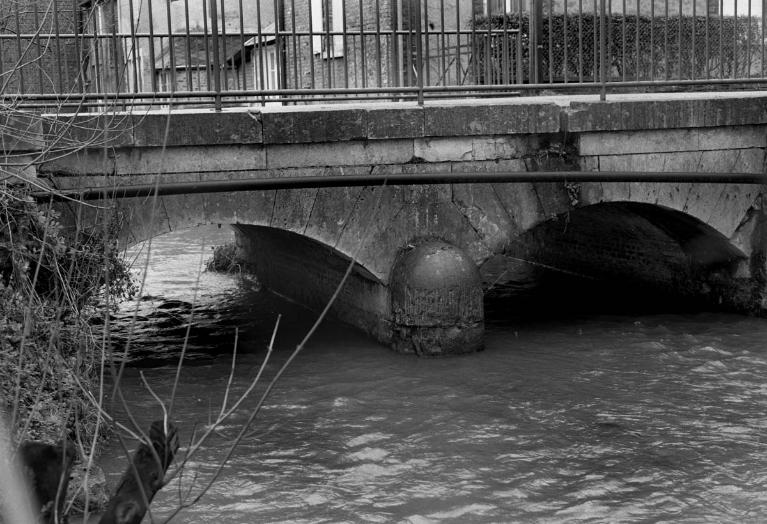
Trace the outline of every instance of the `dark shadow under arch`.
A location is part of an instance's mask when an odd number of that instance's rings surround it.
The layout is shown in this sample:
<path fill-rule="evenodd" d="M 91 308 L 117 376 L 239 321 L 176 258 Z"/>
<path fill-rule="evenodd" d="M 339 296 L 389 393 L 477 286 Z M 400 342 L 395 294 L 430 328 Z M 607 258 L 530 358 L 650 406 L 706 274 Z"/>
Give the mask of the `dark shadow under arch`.
<path fill-rule="evenodd" d="M 608 202 L 579 208 L 541 223 L 514 239 L 503 256 L 491 261 L 486 269 L 486 282 L 491 294 L 530 298 L 539 295 L 547 306 L 594 310 L 617 301 L 630 306 L 632 302 L 663 307 L 682 304 L 691 307 L 709 308 L 716 301 L 711 287 L 733 276 L 738 264 L 747 257 L 723 235 L 698 219 L 682 212 L 658 205 L 632 202 Z"/>
<path fill-rule="evenodd" d="M 330 246 L 295 232 L 264 226 L 234 224 L 238 245 L 249 269 L 256 274 L 260 282 L 268 289 L 316 311 L 322 310 L 328 302 L 351 262 L 349 257 Z M 342 289 L 331 310 L 333 317 L 358 327 L 379 339 L 385 339 L 389 330 L 386 324 L 388 316 L 388 297 L 385 285 L 362 265 L 355 264 L 350 277 Z"/>

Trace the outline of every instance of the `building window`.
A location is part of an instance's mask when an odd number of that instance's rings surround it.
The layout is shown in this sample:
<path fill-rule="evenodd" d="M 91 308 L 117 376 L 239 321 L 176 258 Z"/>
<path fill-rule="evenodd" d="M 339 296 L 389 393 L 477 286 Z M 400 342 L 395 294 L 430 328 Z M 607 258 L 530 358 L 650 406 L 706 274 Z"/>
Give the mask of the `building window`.
<path fill-rule="evenodd" d="M 343 0 L 311 0 L 312 45 L 314 54 L 322 54 L 322 58 L 338 58 L 343 56 L 344 50 L 344 36 L 340 34 L 343 30 L 344 11 Z"/>
<path fill-rule="evenodd" d="M 524 0 L 480 0 L 481 4 L 481 13 L 487 16 L 501 15 L 506 13 L 510 13 L 518 12 L 520 8 L 520 2 L 524 11 L 527 4 Z"/>
<path fill-rule="evenodd" d="M 254 48 L 253 58 L 252 58 L 254 77 L 255 89 L 277 89 L 277 63 L 276 50 L 274 44 L 264 48 Z M 264 68 L 263 77 L 263 84 L 262 86 L 261 63 L 262 59 Z"/>

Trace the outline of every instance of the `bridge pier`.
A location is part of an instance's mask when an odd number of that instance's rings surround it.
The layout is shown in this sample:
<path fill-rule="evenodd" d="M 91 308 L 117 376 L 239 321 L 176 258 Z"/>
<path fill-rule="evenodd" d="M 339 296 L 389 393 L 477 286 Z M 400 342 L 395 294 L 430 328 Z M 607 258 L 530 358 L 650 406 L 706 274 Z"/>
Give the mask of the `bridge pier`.
<path fill-rule="evenodd" d="M 399 352 L 416 354 L 420 356 L 443 356 L 474 352 L 483 348 L 484 325 L 482 284 L 478 269 L 470 257 L 462 250 L 442 240 L 424 239 L 401 250 L 392 269 L 388 284 L 378 279 L 364 268 L 356 264 L 331 308 L 332 316 L 363 330 Z M 261 226 L 234 225 L 238 245 L 249 268 L 268 289 L 317 311 L 324 308 L 347 269 L 350 259 L 327 246 L 292 232 Z"/>
<path fill-rule="evenodd" d="M 390 278 L 391 312 L 393 322 L 392 345 L 395 350 L 425 356 L 441 356 L 473 352 L 482 349 L 484 329 L 483 293 L 480 275 L 476 265 L 462 250 L 443 241 L 433 239 L 405 248 L 396 261 Z"/>
<path fill-rule="evenodd" d="M 267 289 L 318 312 L 324 308 L 348 268 L 350 258 L 326 245 L 294 232 L 268 227 L 239 224 L 234 226 L 237 244 L 249 271 L 253 272 Z M 362 266 L 356 264 L 330 310 L 332 317 L 356 327 L 387 344 L 391 342 L 391 329 L 388 288 L 384 283 Z"/>

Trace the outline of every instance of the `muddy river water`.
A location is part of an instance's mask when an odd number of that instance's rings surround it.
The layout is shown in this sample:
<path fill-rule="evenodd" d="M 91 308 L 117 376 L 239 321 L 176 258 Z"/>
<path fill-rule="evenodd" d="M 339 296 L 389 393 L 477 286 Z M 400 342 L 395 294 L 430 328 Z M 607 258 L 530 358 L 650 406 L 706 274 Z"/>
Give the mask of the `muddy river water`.
<path fill-rule="evenodd" d="M 460 358 L 425 360 L 394 353 L 352 329 L 332 322 L 325 323 L 284 375 L 211 489 L 195 504 L 176 515 L 177 522 L 738 522 L 767 522 L 767 321 L 718 313 L 565 315 L 520 320 L 506 317 L 502 308 L 489 307 L 485 351 Z M 184 450 L 193 432 L 203 432 L 219 411 L 226 389 L 236 337 L 238 354 L 229 399 L 244 391 L 262 362 L 277 314 L 282 315 L 274 356 L 265 373 L 271 377 L 312 323 L 315 315 L 233 276 L 198 272 L 201 258 L 209 257 L 210 245 L 230 239 L 226 229 L 200 229 L 159 237 L 153 241 L 143 299 L 123 306 L 115 327 L 121 345 L 132 331 L 129 363 L 122 389 L 138 422 L 146 426 L 162 412 L 141 382 L 140 372 L 163 399 L 169 396 L 177 359 L 189 324 L 188 360 L 183 369 L 172 417 L 179 425 Z M 189 461 L 182 477 L 161 491 L 152 506 L 155 519 L 170 514 L 189 490 L 195 495 L 216 468 L 259 398 L 260 387 Z M 125 463 L 115 442 L 101 459 L 110 481 L 115 481 Z M 125 420 L 124 410 L 117 404 L 114 409 Z"/>

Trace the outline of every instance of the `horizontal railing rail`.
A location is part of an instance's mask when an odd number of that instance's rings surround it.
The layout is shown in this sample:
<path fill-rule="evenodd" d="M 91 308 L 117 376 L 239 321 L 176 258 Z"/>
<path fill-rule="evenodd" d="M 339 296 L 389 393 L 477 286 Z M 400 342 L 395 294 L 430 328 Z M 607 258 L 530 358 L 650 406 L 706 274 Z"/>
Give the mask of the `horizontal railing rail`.
<path fill-rule="evenodd" d="M 63 0 L 10 0 L 0 5 L 0 95 L 4 105 L 88 111 L 106 108 L 269 105 L 376 100 L 423 101 L 431 98 L 513 96 L 522 93 L 636 91 L 659 89 L 714 89 L 734 85 L 755 89 L 767 85 L 767 38 L 762 0 L 186 0 L 103 0 L 95 3 Z"/>
<path fill-rule="evenodd" d="M 519 182 L 652 182 L 764 185 L 766 176 L 760 173 L 730 172 L 657 172 L 635 171 L 519 171 L 493 172 L 457 172 L 445 173 L 440 171 L 431 173 L 304 176 L 286 177 L 252 178 L 237 180 L 216 180 L 197 182 L 156 183 L 139 185 L 91 187 L 74 190 L 51 190 L 34 192 L 31 196 L 39 201 L 91 200 L 226 192 L 265 190 L 374 186 L 404 186 L 430 184 L 496 183 Z"/>

